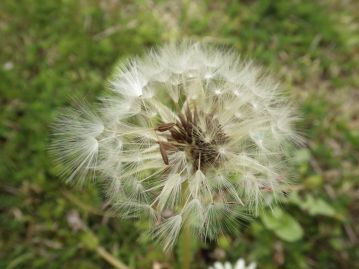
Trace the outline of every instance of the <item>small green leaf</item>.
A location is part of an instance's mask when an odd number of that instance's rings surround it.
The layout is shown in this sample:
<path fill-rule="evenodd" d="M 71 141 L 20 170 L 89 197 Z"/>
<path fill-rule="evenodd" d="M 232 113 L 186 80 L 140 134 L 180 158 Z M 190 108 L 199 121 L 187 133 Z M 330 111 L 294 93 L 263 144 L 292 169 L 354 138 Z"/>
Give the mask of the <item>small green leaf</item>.
<path fill-rule="evenodd" d="M 321 215 L 331 217 L 335 217 L 333 216 L 339 217 L 336 213 L 334 208 L 324 200 L 319 198 L 315 198 L 311 195 L 306 195 L 305 199 L 301 197 L 295 192 L 291 194 L 290 193 L 289 200 L 291 203 L 295 204 L 303 210 L 308 212 L 311 216 Z"/>
<path fill-rule="evenodd" d="M 263 222 L 267 229 L 271 230 L 281 239 L 289 242 L 293 242 L 301 239 L 303 235 L 303 231 L 299 223 L 290 215 L 279 208 L 274 208 L 271 213 L 268 213 L 261 216 Z"/>
<path fill-rule="evenodd" d="M 331 217 L 335 215 L 335 210 L 325 201 L 321 199 L 315 199 L 311 196 L 307 196 L 307 198 L 305 202 L 303 204 L 303 208 L 307 210 L 309 213 L 309 214 L 313 216 L 318 215 L 322 215 Z"/>

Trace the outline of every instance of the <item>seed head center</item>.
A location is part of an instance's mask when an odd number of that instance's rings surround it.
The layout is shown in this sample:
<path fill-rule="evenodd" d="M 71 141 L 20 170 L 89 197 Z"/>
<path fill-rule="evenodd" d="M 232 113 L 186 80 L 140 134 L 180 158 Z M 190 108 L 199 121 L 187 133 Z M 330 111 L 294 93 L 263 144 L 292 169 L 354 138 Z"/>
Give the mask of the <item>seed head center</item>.
<path fill-rule="evenodd" d="M 198 112 L 196 108 L 191 111 L 188 106 L 183 113 L 178 113 L 178 120 L 175 122 L 159 124 L 155 129 L 159 132 L 164 141 L 158 141 L 162 158 L 165 164 L 169 164 L 169 156 L 171 152 L 180 151 L 185 151 L 187 158 L 192 164 L 194 170 L 203 169 L 219 165 L 222 159 L 220 157 L 223 146 L 228 140 L 228 138 L 223 131 L 223 129 L 218 120 L 213 117 L 213 113 L 207 114 L 202 112 Z"/>

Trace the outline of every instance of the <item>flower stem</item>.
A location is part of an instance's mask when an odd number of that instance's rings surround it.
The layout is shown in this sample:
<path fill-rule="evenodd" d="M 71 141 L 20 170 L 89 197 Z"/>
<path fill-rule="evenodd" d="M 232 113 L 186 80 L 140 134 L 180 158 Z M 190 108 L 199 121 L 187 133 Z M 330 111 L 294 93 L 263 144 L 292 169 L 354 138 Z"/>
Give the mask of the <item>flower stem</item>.
<path fill-rule="evenodd" d="M 181 252 L 182 265 L 181 269 L 190 269 L 191 267 L 191 256 L 192 258 L 191 251 L 191 234 L 188 225 L 184 225 L 183 230 L 181 236 L 180 248 Z"/>
<path fill-rule="evenodd" d="M 118 269 L 131 269 L 120 260 L 114 256 L 103 247 L 99 244 L 99 239 L 93 231 L 81 220 L 78 215 L 78 220 L 80 224 L 80 229 L 87 234 L 90 239 L 90 243 L 87 247 L 93 251 L 94 249 L 97 254 L 105 260 L 115 268 Z M 104 214 L 96 209 L 93 208 L 84 203 L 71 193 L 67 191 L 63 191 L 64 196 L 83 210 L 89 213 L 106 216 L 111 217 L 111 212 L 107 216 L 107 212 Z"/>
<path fill-rule="evenodd" d="M 96 249 L 96 252 L 105 260 L 113 266 L 118 269 L 128 269 L 130 268 L 116 258 L 111 254 L 104 248 L 102 246 L 98 246 Z"/>

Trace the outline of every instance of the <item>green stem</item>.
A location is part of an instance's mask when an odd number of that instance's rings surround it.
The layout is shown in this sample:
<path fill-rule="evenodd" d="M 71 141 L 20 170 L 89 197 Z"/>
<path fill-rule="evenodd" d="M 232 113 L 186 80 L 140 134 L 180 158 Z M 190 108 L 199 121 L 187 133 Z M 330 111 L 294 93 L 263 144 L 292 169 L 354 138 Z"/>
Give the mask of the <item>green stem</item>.
<path fill-rule="evenodd" d="M 92 214 L 110 217 L 115 217 L 114 213 L 110 212 L 106 212 L 104 213 L 101 211 L 97 209 L 90 206 L 83 202 L 70 192 L 65 190 L 63 192 L 64 196 L 80 208 L 85 211 Z M 131 269 L 126 265 L 122 262 L 122 261 L 115 257 L 103 247 L 99 245 L 98 245 L 94 248 L 98 255 L 100 256 L 115 268 L 118 269 Z M 85 231 L 88 232 L 95 242 L 98 242 L 99 240 L 95 234 L 91 231 L 91 229 L 84 224 L 85 225 L 81 228 Z"/>
<path fill-rule="evenodd" d="M 182 265 L 181 269 L 190 269 L 191 267 L 191 259 L 192 255 L 191 250 L 191 234 L 188 225 L 184 225 L 183 230 L 181 236 L 181 243 L 180 241 L 181 253 Z"/>
<path fill-rule="evenodd" d="M 102 246 L 98 246 L 96 249 L 96 252 L 104 259 L 114 267 L 118 269 L 129 269 L 129 267 L 127 266 L 118 259 L 115 257 L 104 248 Z"/>

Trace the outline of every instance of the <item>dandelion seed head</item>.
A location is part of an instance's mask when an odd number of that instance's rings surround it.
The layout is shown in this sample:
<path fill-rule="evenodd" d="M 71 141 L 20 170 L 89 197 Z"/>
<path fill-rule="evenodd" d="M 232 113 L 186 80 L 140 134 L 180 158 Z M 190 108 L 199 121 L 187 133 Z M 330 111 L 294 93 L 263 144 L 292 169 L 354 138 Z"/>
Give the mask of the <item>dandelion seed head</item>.
<path fill-rule="evenodd" d="M 123 217 L 137 217 L 144 215 L 152 219 L 154 235 L 167 249 L 172 247 L 183 225 L 187 225 L 201 237 L 214 239 L 221 233 L 236 228 L 236 220 L 256 213 L 261 206 L 271 203 L 267 196 L 275 197 L 280 195 L 287 182 L 282 179 L 285 174 L 285 158 L 288 145 L 300 142 L 300 138 L 292 127 L 297 119 L 295 112 L 275 82 L 263 75 L 259 69 L 250 62 L 241 61 L 236 53 L 199 44 L 183 43 L 175 45 L 168 45 L 152 51 L 145 57 L 132 60 L 116 69 L 109 84 L 112 94 L 102 98 L 97 114 L 85 108 L 60 117 L 55 127 L 53 149 L 59 161 L 66 165 L 65 173 L 71 181 L 84 181 L 85 176 L 97 174 L 105 175 L 104 186 L 109 197 Z"/>

